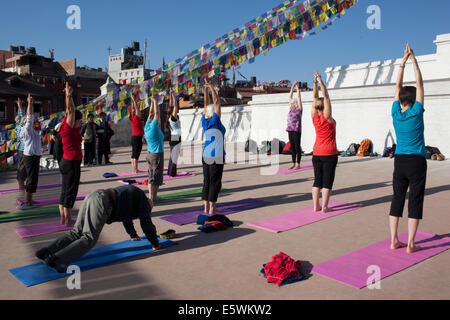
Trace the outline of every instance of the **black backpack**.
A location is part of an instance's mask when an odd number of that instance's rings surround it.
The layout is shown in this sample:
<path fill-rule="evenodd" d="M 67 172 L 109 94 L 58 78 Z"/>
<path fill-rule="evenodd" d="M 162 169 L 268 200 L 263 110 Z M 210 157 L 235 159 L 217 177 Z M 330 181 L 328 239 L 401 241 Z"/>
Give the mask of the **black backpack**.
<path fill-rule="evenodd" d="M 441 154 L 440 150 L 436 147 L 426 146 L 426 159 L 431 159 L 431 156 L 434 154 Z"/>
<path fill-rule="evenodd" d="M 233 227 L 233 225 L 232 221 L 227 218 L 226 216 L 218 214 L 219 215 L 215 215 L 208 217 L 208 221 L 217 221 L 222 223 L 226 226 L 229 227 Z"/>

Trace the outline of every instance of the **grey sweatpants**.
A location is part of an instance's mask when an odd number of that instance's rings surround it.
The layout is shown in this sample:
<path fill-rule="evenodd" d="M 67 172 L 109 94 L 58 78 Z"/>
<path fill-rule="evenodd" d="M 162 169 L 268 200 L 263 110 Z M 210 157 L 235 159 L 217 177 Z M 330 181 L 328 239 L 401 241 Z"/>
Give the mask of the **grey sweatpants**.
<path fill-rule="evenodd" d="M 47 248 L 58 259 L 67 266 L 82 256 L 94 247 L 107 220 L 112 210 L 108 197 L 99 191 L 94 191 L 87 196 L 83 202 L 78 214 L 77 220 L 72 230 L 63 235 L 50 244 Z"/>

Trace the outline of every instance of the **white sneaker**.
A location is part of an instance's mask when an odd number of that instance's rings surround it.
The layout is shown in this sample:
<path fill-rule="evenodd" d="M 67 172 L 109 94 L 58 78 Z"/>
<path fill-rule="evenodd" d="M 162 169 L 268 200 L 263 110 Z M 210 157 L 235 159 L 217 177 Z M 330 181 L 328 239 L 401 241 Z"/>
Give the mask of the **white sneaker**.
<path fill-rule="evenodd" d="M 21 204 L 23 205 L 17 206 L 17 209 L 24 210 L 26 210 L 31 209 L 35 207 L 33 204 L 25 203 Z"/>

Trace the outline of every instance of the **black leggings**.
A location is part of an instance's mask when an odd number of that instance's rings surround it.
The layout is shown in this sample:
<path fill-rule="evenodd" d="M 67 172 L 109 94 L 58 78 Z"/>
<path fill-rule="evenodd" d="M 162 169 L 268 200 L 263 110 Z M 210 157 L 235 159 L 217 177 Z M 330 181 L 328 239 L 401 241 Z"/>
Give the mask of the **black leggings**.
<path fill-rule="evenodd" d="M 291 147 L 292 161 L 294 164 L 297 163 L 299 164 L 301 161 L 301 132 L 293 131 L 288 131 L 290 145 Z"/>
<path fill-rule="evenodd" d="M 32 155 L 34 156 L 29 156 L 23 155 L 23 160 L 26 173 L 25 188 L 26 192 L 29 193 L 35 193 L 37 189 L 39 176 L 40 164 L 40 156 Z"/>
<path fill-rule="evenodd" d="M 313 187 L 331 189 L 332 189 L 335 177 L 335 173 L 338 160 L 338 155 L 324 156 L 313 156 L 312 161 L 313 163 L 315 180 L 314 181 Z"/>
<path fill-rule="evenodd" d="M 427 163 L 424 157 L 417 155 L 396 155 L 394 162 L 393 185 L 394 194 L 391 205 L 390 215 L 396 217 L 402 217 L 405 201 L 406 194 L 409 186 L 408 211 L 408 218 L 417 219 L 422 219 L 423 215 L 423 205 L 425 189 L 427 169 Z"/>
<path fill-rule="evenodd" d="M 81 173 L 81 160 L 68 160 L 63 158 L 60 163 L 60 170 L 62 177 L 62 184 L 61 193 L 60 197 L 59 204 L 66 208 L 73 208 L 77 195 L 80 181 Z"/>
<path fill-rule="evenodd" d="M 140 155 L 142 150 L 143 141 L 141 140 L 143 139 L 142 136 L 132 136 L 131 140 L 132 150 L 132 157 L 130 158 L 134 159 L 139 160 Z"/>
<path fill-rule="evenodd" d="M 204 179 L 203 181 L 202 200 L 213 202 L 217 202 L 218 196 L 222 186 L 222 179 L 224 164 L 220 164 L 214 163 L 210 164 L 206 163 L 204 159 L 202 159 L 203 167 L 203 175 Z"/>

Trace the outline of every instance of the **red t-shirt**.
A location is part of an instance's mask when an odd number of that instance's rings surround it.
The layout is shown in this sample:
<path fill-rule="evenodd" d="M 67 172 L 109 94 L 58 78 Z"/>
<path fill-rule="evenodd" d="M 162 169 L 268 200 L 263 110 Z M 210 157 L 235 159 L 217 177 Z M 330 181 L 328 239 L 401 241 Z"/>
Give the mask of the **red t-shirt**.
<path fill-rule="evenodd" d="M 339 154 L 338 153 L 336 142 L 336 122 L 334 119 L 331 124 L 324 116 L 322 113 L 320 116 L 316 113 L 312 118 L 316 133 L 316 140 L 313 149 L 313 155 L 320 156 L 327 156 Z"/>
<path fill-rule="evenodd" d="M 131 118 L 132 130 L 132 136 L 141 136 L 141 138 L 144 134 L 144 126 L 142 121 L 141 118 L 135 115 L 133 116 L 132 114 Z"/>
<path fill-rule="evenodd" d="M 70 128 L 66 121 L 66 117 L 63 117 L 62 124 L 60 129 L 60 133 L 63 146 L 63 158 L 67 160 L 82 160 L 82 149 L 81 145 L 82 141 L 82 137 L 79 128 Z"/>

